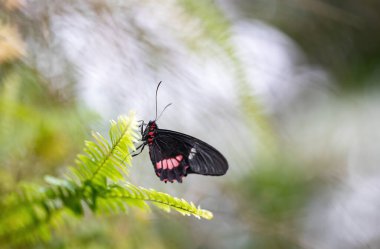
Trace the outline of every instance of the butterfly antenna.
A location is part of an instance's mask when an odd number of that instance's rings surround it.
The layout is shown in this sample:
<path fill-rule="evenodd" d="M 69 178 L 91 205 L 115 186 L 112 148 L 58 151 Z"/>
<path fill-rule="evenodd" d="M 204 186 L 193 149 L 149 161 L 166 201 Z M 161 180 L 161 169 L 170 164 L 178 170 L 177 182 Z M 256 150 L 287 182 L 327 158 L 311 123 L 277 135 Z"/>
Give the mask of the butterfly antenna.
<path fill-rule="evenodd" d="M 157 111 L 158 101 L 157 100 L 158 90 L 162 82 L 163 81 L 160 81 L 156 89 L 156 113 L 155 120 L 157 120 Z"/>
<path fill-rule="evenodd" d="M 170 104 L 167 104 L 163 110 L 162 110 L 160 114 L 156 120 L 157 121 L 162 115 L 165 110 L 171 105 L 172 105 L 172 103 L 168 103 Z"/>

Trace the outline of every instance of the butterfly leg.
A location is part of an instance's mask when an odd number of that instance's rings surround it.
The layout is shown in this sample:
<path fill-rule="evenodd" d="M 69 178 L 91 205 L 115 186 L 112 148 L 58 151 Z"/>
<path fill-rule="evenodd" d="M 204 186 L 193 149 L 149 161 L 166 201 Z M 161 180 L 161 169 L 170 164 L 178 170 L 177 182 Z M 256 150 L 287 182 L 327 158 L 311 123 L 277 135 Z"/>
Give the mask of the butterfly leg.
<path fill-rule="evenodd" d="M 137 126 L 141 128 L 141 134 L 143 134 L 143 129 L 146 124 L 145 124 L 143 120 L 138 120 L 140 121 L 136 121 L 141 123 Z"/>
<path fill-rule="evenodd" d="M 144 122 L 145 121 L 142 121 L 141 126 L 141 136 L 143 134 Z"/>
<path fill-rule="evenodd" d="M 146 144 L 147 143 L 143 143 L 141 144 L 137 147 L 135 151 L 137 151 L 139 148 L 140 150 L 137 154 L 133 154 L 132 157 L 134 157 L 142 153 L 143 150 Z"/>

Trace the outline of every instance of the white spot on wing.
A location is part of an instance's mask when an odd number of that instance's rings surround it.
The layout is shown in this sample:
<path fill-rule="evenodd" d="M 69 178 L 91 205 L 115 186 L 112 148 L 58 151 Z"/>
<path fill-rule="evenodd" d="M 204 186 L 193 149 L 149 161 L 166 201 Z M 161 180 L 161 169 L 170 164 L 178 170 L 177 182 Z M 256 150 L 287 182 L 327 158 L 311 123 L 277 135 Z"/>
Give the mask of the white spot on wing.
<path fill-rule="evenodd" d="M 188 159 L 189 157 L 189 160 L 193 159 L 195 155 L 197 152 L 194 146 L 192 149 L 191 147 L 191 150 Z"/>

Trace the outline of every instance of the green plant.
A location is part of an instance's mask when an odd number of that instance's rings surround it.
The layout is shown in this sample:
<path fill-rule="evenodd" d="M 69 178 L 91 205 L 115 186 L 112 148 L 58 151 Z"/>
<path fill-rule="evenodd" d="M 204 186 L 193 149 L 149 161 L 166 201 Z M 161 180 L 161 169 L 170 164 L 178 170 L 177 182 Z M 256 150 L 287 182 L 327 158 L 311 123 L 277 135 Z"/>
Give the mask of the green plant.
<path fill-rule="evenodd" d="M 196 207 L 193 203 L 154 190 L 136 186 L 129 182 L 125 181 L 131 161 L 131 150 L 134 150 L 134 143 L 136 136 L 137 125 L 133 115 L 128 116 L 120 116 L 117 121 L 111 121 L 111 126 L 109 132 L 110 141 L 108 141 L 99 133 L 93 133 L 94 141 L 86 141 L 83 154 L 78 154 L 75 167 L 70 167 L 62 178 L 45 176 L 46 184 L 42 186 L 28 183 L 21 184 L 18 191 L 12 192 L 0 201 L 0 242 L 9 241 L 15 244 L 19 242 L 32 241 L 38 239 L 49 239 L 52 228 L 60 224 L 65 216 L 72 216 L 81 217 L 90 211 L 97 214 L 116 213 L 125 213 L 131 205 L 144 210 L 149 210 L 148 202 L 168 212 L 173 209 L 184 215 L 193 215 L 199 218 L 212 219 L 212 213 Z"/>

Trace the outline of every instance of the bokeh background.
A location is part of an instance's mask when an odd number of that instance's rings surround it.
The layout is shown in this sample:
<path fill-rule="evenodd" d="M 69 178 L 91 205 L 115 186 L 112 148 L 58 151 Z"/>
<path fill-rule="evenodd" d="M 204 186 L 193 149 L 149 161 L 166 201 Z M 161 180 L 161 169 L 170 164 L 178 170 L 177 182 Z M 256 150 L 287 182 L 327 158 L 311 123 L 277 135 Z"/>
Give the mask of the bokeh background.
<path fill-rule="evenodd" d="M 154 210 L 150 213 L 133 210 L 127 215 L 97 217 L 89 214 L 82 219 L 68 219 L 63 225 L 52 229 L 52 239 L 18 244 L 16 248 L 322 248 L 380 248 L 380 2 L 375 0 L 358 1 L 310 0 L 191 0 L 139 1 L 93 0 L 71 1 L 47 0 L 2 0 L 0 6 L 0 195 L 4 196 L 24 181 L 40 183 L 46 174 L 59 176 L 64 168 L 71 164 L 92 130 L 106 132 L 109 120 L 134 109 L 139 120 L 155 119 L 155 89 L 159 81 L 163 81 L 158 100 L 159 111 L 168 103 L 173 103 L 158 121 L 159 127 L 175 130 L 195 136 L 213 145 L 226 156 L 231 168 L 224 177 L 187 176 L 183 184 L 164 184 L 154 175 L 147 151 L 134 159 L 130 182 L 191 200 L 214 213 L 214 220 L 207 221 Z M 1 241 L 1 248 L 14 248 L 8 241 Z"/>

